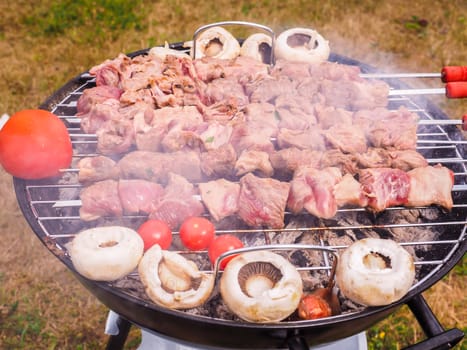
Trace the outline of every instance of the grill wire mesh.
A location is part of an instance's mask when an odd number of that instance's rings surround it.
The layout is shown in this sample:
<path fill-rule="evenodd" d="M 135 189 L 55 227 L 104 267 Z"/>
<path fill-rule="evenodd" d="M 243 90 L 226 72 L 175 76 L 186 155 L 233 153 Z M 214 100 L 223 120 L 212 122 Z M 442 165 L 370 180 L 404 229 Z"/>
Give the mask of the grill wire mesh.
<path fill-rule="evenodd" d="M 273 243 L 279 234 L 297 237 L 313 235 L 315 244 L 339 251 L 347 246 L 346 241 L 329 241 L 327 232 L 337 236 L 351 232 L 358 238 L 360 232 L 375 231 L 384 236 L 393 229 L 413 232 L 399 242 L 417 255 L 416 261 L 417 281 L 412 290 L 428 280 L 445 265 L 462 244 L 465 239 L 467 223 L 467 206 L 465 198 L 466 183 L 465 148 L 467 144 L 462 135 L 455 127 L 439 125 L 420 125 L 417 132 L 418 138 L 417 149 L 432 165 L 440 163 L 453 170 L 455 179 L 453 191 L 454 206 L 451 212 L 447 213 L 437 207 L 415 208 L 394 207 L 387 209 L 385 213 L 399 213 L 403 215 L 417 209 L 421 214 L 415 222 L 392 222 L 387 219 L 378 217 L 370 218 L 364 222 L 348 222 L 344 220 L 321 220 L 310 225 L 306 218 L 301 225 L 288 226 L 283 230 L 259 230 L 253 229 L 219 228 L 217 233 L 231 233 L 237 235 L 248 235 L 256 237 L 254 244 L 266 245 Z M 40 228 L 40 232 L 35 232 L 39 237 L 60 259 L 69 262 L 65 245 L 82 229 L 98 225 L 100 222 L 86 223 L 79 218 L 79 200 L 79 192 L 82 186 L 78 181 L 77 171 L 74 167 L 81 158 L 95 155 L 96 136 L 84 134 L 79 125 L 79 119 L 75 117 L 77 101 L 85 89 L 95 86 L 95 79 L 86 72 L 75 79 L 75 83 L 47 107 L 62 119 L 71 135 L 74 151 L 72 168 L 64 171 L 61 179 L 54 180 L 29 181 L 24 183 L 24 196 L 34 216 L 31 220 L 35 221 Z M 404 106 L 413 112 L 418 114 L 421 120 L 439 119 L 445 117 L 439 110 L 416 97 L 392 96 L 389 100 L 389 109 L 396 109 L 400 106 Z M 324 250 L 318 252 L 321 261 L 317 264 L 298 266 L 299 270 L 320 273 L 324 276 L 328 276 L 331 269 L 332 256 Z M 207 259 L 207 252 L 203 251 L 195 254 L 181 249 L 181 245 L 177 243 L 177 232 L 175 232 L 175 250 L 200 262 L 204 271 L 212 271 Z M 145 217 L 136 215 L 106 220 L 107 224 L 113 223 L 136 227 Z M 337 216 L 342 218 L 368 216 L 365 209 L 340 209 Z M 113 286 L 130 298 L 141 298 L 141 296 L 125 283 L 114 283 Z M 421 232 L 437 232 L 432 236 L 418 235 Z M 136 278 L 136 272 L 129 275 L 129 282 Z M 292 258 L 295 252 L 290 252 Z"/>

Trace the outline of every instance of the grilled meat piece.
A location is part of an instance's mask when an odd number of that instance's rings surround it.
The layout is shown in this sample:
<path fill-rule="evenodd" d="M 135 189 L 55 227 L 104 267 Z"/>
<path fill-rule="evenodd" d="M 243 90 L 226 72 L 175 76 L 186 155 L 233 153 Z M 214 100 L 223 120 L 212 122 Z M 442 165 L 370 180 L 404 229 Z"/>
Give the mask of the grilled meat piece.
<path fill-rule="evenodd" d="M 129 151 L 134 143 L 134 129 L 131 121 L 123 119 L 119 120 L 108 120 L 104 123 L 101 126 L 96 132 L 97 140 L 97 149 L 101 154 L 108 155 L 125 153 Z"/>
<path fill-rule="evenodd" d="M 388 167 L 400 169 L 404 171 L 408 171 L 415 168 L 428 166 L 427 160 L 420 153 L 415 150 L 388 150 L 381 148 L 369 147 L 366 153 L 356 153 L 355 156 L 360 168 L 381 168 Z"/>
<path fill-rule="evenodd" d="M 333 149 L 334 148 L 338 149 L 344 153 L 362 153 L 366 152 L 367 148 L 367 143 L 366 136 L 363 130 L 357 126 L 340 124 L 339 123 L 326 130 L 322 133 L 327 143 L 331 145 Z"/>
<path fill-rule="evenodd" d="M 129 180 L 122 179 L 116 180 L 109 179 L 96 182 L 91 185 L 86 187 L 81 191 L 80 196 L 82 204 L 80 210 L 80 216 L 82 220 L 87 221 L 95 220 L 105 216 L 120 216 L 124 213 L 129 214 L 145 213 L 147 214 L 153 211 L 158 205 L 164 193 L 163 187 L 156 183 L 144 180 L 135 179 Z"/>
<path fill-rule="evenodd" d="M 296 80 L 307 79 L 309 76 L 318 81 L 323 79 L 330 80 L 337 80 L 335 81 L 343 80 L 361 81 L 365 80 L 359 76 L 361 72 L 359 67 L 350 65 L 342 64 L 335 62 L 327 61 L 316 63 L 293 62 L 279 58 L 271 70 L 271 75 L 276 76 L 286 76 Z"/>
<path fill-rule="evenodd" d="M 141 112 L 134 115 L 133 124 L 135 131 L 136 144 L 139 150 L 156 151 L 160 151 L 164 148 L 172 150 L 178 150 L 188 145 L 189 138 L 185 135 L 178 135 L 184 133 L 188 133 L 194 137 L 194 131 L 199 125 L 203 123 L 203 117 L 196 107 L 192 106 L 178 107 L 169 107 L 147 110 L 143 104 Z"/>
<path fill-rule="evenodd" d="M 316 79 L 323 79 L 339 81 L 342 80 L 347 80 L 351 81 L 362 82 L 367 81 L 359 76 L 361 72 L 360 67 L 353 65 L 340 64 L 340 63 L 328 61 L 317 63 L 309 65 L 310 75 Z"/>
<path fill-rule="evenodd" d="M 335 185 L 334 190 L 334 194 L 336 201 L 338 207 L 348 206 L 364 208 L 368 205 L 368 199 L 365 194 L 361 185 L 350 173 L 344 175 L 340 181 Z"/>
<path fill-rule="evenodd" d="M 301 130 L 310 128 L 318 124 L 315 115 L 314 105 L 311 100 L 291 93 L 278 96 L 275 101 L 275 107 L 276 119 L 279 119 L 278 127 L 296 130 Z"/>
<path fill-rule="evenodd" d="M 211 181 L 205 183 L 201 183 L 198 185 L 201 195 L 202 201 L 209 211 L 214 220 L 219 221 L 226 217 L 236 214 L 238 210 L 238 202 L 240 190 L 240 184 L 222 179 Z"/>
<path fill-rule="evenodd" d="M 80 196 L 82 203 L 80 210 L 80 218 L 84 221 L 92 221 L 105 216 L 111 216 L 118 217 L 122 216 L 123 212 L 118 190 L 118 181 L 109 179 L 109 180 L 100 181 L 82 189 Z"/>
<path fill-rule="evenodd" d="M 149 214 L 157 208 L 164 193 L 164 188 L 158 183 L 137 179 L 125 180 L 127 179 L 121 179 L 118 183 L 118 190 L 119 196 L 124 212 L 130 214 L 144 213 Z"/>
<path fill-rule="evenodd" d="M 117 163 L 109 157 L 103 156 L 97 156 L 93 157 L 85 157 L 81 159 L 78 163 L 78 167 L 79 171 L 78 176 L 79 182 L 84 183 L 88 183 L 100 181 L 108 179 L 118 179 L 120 174 L 119 173 L 119 169 L 116 165 Z"/>
<path fill-rule="evenodd" d="M 353 112 L 340 108 L 336 108 L 332 106 L 327 106 L 317 102 L 314 106 L 315 114 L 320 127 L 325 130 L 330 128 L 336 125 L 352 125 Z"/>
<path fill-rule="evenodd" d="M 277 142 L 280 148 L 284 148 L 295 147 L 301 149 L 308 149 L 313 150 L 324 151 L 326 147 L 324 139 L 320 130 L 313 128 L 302 130 L 293 130 L 281 128 L 277 136 Z"/>
<path fill-rule="evenodd" d="M 244 107 L 249 103 L 249 100 L 245 93 L 242 85 L 238 81 L 235 77 L 231 78 L 221 78 L 213 80 L 207 84 L 203 94 L 203 98 L 202 102 L 208 106 L 213 104 L 217 102 L 221 102 L 227 99 L 233 99 L 233 102 L 239 110 Z"/>
<path fill-rule="evenodd" d="M 420 167 L 424 167 L 428 166 L 427 160 L 418 152 L 414 150 L 394 150 L 389 152 L 390 156 L 392 160 L 391 167 L 400 169 L 406 171 Z"/>
<path fill-rule="evenodd" d="M 129 67 L 132 63 L 132 59 L 124 54 L 121 53 L 115 58 L 111 60 L 109 59 L 98 65 L 91 68 L 88 72 L 96 77 L 96 85 L 98 86 L 107 85 L 121 88 L 121 80 L 124 79 L 132 73 Z"/>
<path fill-rule="evenodd" d="M 301 62 L 295 62 L 283 59 L 277 59 L 274 65 L 271 70 L 270 74 L 275 77 L 285 76 L 291 79 L 296 80 L 302 79 L 310 76 L 310 64 Z"/>
<path fill-rule="evenodd" d="M 372 169 L 364 169 L 360 171 L 359 180 L 363 187 L 363 190 L 368 198 L 368 207 L 376 212 L 382 211 L 389 207 L 397 205 L 407 205 L 410 188 L 410 177 L 403 171 L 399 169 L 385 168 L 374 168 Z"/>
<path fill-rule="evenodd" d="M 289 197 L 287 202 L 287 206 L 293 213 L 298 214 L 304 209 L 314 216 L 322 218 L 331 218 L 337 213 L 337 203 L 334 192 L 334 187 L 341 181 L 342 177 L 340 170 L 335 167 L 330 167 L 322 169 L 318 169 L 307 166 L 302 166 L 297 169 L 291 182 Z"/>
<path fill-rule="evenodd" d="M 226 98 L 228 99 L 206 106 L 201 104 L 197 106 L 202 112 L 205 121 L 218 121 L 224 123 L 228 122 L 236 117 L 239 110 L 237 104 L 236 98 Z"/>
<path fill-rule="evenodd" d="M 233 176 L 235 164 L 237 159 L 237 155 L 232 145 L 231 144 L 227 144 L 215 149 L 209 150 L 200 154 L 200 159 L 202 172 L 209 178 L 230 178 Z"/>
<path fill-rule="evenodd" d="M 348 110 L 354 111 L 362 109 L 373 109 L 379 107 L 386 107 L 388 103 L 388 97 L 389 87 L 384 81 L 371 81 L 367 80 L 363 81 L 345 80 L 322 80 L 320 83 L 320 93 L 323 95 L 327 105 Z"/>
<path fill-rule="evenodd" d="M 449 210 L 453 207 L 453 202 L 451 193 L 454 182 L 454 176 L 452 170 L 440 165 L 439 165 L 416 168 L 408 172 L 410 180 L 410 189 L 406 205 L 411 206 L 428 206 L 434 204 L 439 205 Z"/>
<path fill-rule="evenodd" d="M 270 228 L 279 229 L 284 227 L 284 215 L 290 184 L 270 178 L 260 178 L 250 173 L 248 173 L 240 179 L 240 193 L 238 203 L 238 215 L 246 224 L 252 227 L 260 227 L 264 226 Z"/>
<path fill-rule="evenodd" d="M 382 148 L 369 147 L 365 153 L 356 154 L 355 156 L 357 160 L 358 166 L 363 169 L 364 168 L 387 168 L 392 167 L 392 160 L 388 151 Z"/>
<path fill-rule="evenodd" d="M 266 127 L 258 121 L 252 120 L 235 123 L 230 141 L 238 155 L 245 150 L 254 150 L 263 151 L 269 153 L 273 152 L 275 148 L 271 140 L 274 132 L 271 128 Z"/>
<path fill-rule="evenodd" d="M 107 99 L 101 103 L 97 103 L 92 105 L 87 112 L 83 113 L 78 113 L 76 116 L 80 118 L 80 125 L 82 130 L 86 133 L 92 134 L 99 130 L 106 121 L 111 120 L 119 120 L 123 119 L 123 118 L 119 110 L 120 106 L 120 102 L 115 99 Z"/>
<path fill-rule="evenodd" d="M 248 57 L 240 56 L 234 59 L 221 59 L 209 57 L 204 57 L 193 61 L 194 66 L 197 78 L 205 82 L 210 82 L 215 79 L 224 78 L 233 78 L 242 83 L 245 83 L 252 80 L 262 78 L 260 77 L 268 75 L 268 65 Z"/>
<path fill-rule="evenodd" d="M 272 77 L 267 77 L 269 78 L 259 79 L 251 82 L 245 86 L 246 92 L 249 97 L 252 103 L 260 103 L 264 102 L 273 103 L 278 96 L 283 95 L 287 95 L 293 93 L 294 89 L 293 82 L 289 78 L 285 77 L 274 78 Z"/>
<path fill-rule="evenodd" d="M 156 208 L 149 214 L 149 218 L 153 219 L 157 219 L 165 222 L 173 229 L 177 228 L 185 219 L 191 216 L 199 216 L 204 213 L 205 209 L 200 200 L 196 197 L 197 193 L 193 185 L 182 176 L 172 173 L 168 173 L 168 183 L 165 188 L 165 192 Z"/>
<path fill-rule="evenodd" d="M 358 169 L 355 154 L 349 154 L 343 153 L 336 149 L 331 149 L 323 152 L 320 163 L 320 168 L 332 167 L 336 167 L 340 169 L 343 174 L 349 173 L 355 175 L 358 171 Z"/>
<path fill-rule="evenodd" d="M 272 137 L 277 135 L 278 129 L 278 125 L 279 121 L 277 117 L 276 109 L 274 105 L 269 103 L 251 103 L 246 106 L 244 110 L 244 119 L 248 124 L 251 128 L 262 130 L 262 133 L 266 134 Z"/>
<path fill-rule="evenodd" d="M 127 154 L 117 163 L 120 170 L 121 177 L 128 179 L 143 179 L 164 184 L 168 182 L 168 174 L 170 172 L 184 176 L 191 182 L 198 182 L 202 180 L 200 157 L 198 153 L 193 151 L 181 151 L 169 153 L 164 153 L 144 151 L 135 151 Z"/>
<path fill-rule="evenodd" d="M 415 149 L 417 141 L 417 129 L 418 115 L 409 111 L 405 107 L 401 107 L 395 111 L 390 111 L 384 108 L 378 108 L 371 110 L 362 110 L 355 112 L 353 120 L 353 124 L 365 130 L 368 142 L 372 147 L 400 150 Z"/>
<path fill-rule="evenodd" d="M 240 155 L 235 165 L 236 175 L 241 176 L 245 174 L 250 172 L 254 173 L 259 176 L 264 177 L 270 177 L 274 174 L 274 170 L 269 159 L 268 153 L 260 151 L 248 150 L 244 150 Z"/>
<path fill-rule="evenodd" d="M 269 158 L 272 165 L 276 173 L 279 173 L 288 176 L 292 175 L 299 166 L 308 166 L 316 168 L 320 167 L 321 160 L 323 153 L 319 151 L 315 151 L 308 149 L 301 149 L 294 147 L 280 149 L 270 154 Z"/>
<path fill-rule="evenodd" d="M 80 115 L 88 113 L 94 105 L 105 102 L 110 99 L 119 100 L 122 93 L 122 90 L 116 87 L 107 85 L 103 85 L 90 88 L 84 90 L 77 102 L 77 115 Z"/>

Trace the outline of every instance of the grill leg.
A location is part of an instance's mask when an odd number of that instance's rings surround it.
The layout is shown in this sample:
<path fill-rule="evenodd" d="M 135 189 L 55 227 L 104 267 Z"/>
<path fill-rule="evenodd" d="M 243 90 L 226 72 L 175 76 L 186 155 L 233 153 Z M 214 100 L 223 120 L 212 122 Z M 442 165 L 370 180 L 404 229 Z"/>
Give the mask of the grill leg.
<path fill-rule="evenodd" d="M 301 337 L 297 336 L 294 336 L 287 339 L 287 343 L 289 350 L 307 350 L 310 348 L 309 347 L 305 339 Z"/>
<path fill-rule="evenodd" d="M 131 327 L 131 323 L 119 316 L 116 319 L 116 325 L 118 329 L 118 333 L 110 335 L 107 343 L 106 350 L 123 350 L 123 349 Z"/>
<path fill-rule="evenodd" d="M 460 330 L 456 328 L 445 331 L 435 316 L 427 303 L 420 293 L 406 303 L 416 318 L 428 338 L 426 340 L 406 348 L 403 350 L 439 350 L 450 349 L 456 345 L 464 337 L 464 333 Z"/>

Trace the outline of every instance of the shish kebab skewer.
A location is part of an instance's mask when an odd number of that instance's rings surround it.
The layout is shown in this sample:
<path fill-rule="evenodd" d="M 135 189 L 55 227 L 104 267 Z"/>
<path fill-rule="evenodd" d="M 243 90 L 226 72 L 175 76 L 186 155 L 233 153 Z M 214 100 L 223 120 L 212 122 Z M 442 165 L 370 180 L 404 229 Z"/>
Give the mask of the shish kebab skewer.
<path fill-rule="evenodd" d="M 467 66 L 445 66 L 440 73 L 423 73 L 425 72 L 417 73 L 361 73 L 360 77 L 364 78 L 373 79 L 379 79 L 402 78 L 440 78 L 444 83 L 460 81 L 467 81 Z M 83 73 L 80 77 L 90 79 L 95 77 L 87 73 Z"/>
<path fill-rule="evenodd" d="M 464 114 L 461 119 L 422 119 L 418 121 L 418 125 L 460 125 L 464 131 L 467 131 L 467 114 Z M 71 123 L 78 124 L 80 123 L 80 118 L 76 118 L 75 116 L 59 116 L 59 118 L 64 119 Z M 83 134 L 70 134 L 71 137 L 85 137 L 94 138 L 97 136 L 94 134 Z"/>
<path fill-rule="evenodd" d="M 399 89 L 390 89 L 387 96 L 421 95 L 445 94 L 447 98 L 463 98 L 467 97 L 467 78 L 465 78 L 464 81 L 451 81 L 446 84 L 444 88 L 421 88 Z M 374 75 L 370 74 L 361 74 L 362 77 L 366 78 L 370 78 Z M 385 74 L 376 74 L 373 76 L 383 77 Z M 387 75 L 388 78 L 391 75 Z"/>
<path fill-rule="evenodd" d="M 75 199 L 77 200 L 61 200 L 53 201 L 54 204 L 51 206 L 54 208 L 78 207 L 82 207 L 82 201 L 79 199 Z M 453 185 L 452 190 L 453 191 L 466 191 L 467 189 L 467 185 Z M 198 195 L 194 195 L 193 198 L 200 200 L 202 196 Z M 44 203 L 44 201 L 41 201 L 37 203 Z"/>
<path fill-rule="evenodd" d="M 420 119 L 418 122 L 419 125 L 460 125 L 464 131 L 467 131 L 467 113 L 460 119 Z M 70 133 L 70 138 L 96 138 L 96 134 L 84 134 L 78 133 L 76 134 Z M 72 120 L 74 123 L 79 123 L 81 119 L 70 116 L 61 116 L 59 117 L 68 121 Z"/>

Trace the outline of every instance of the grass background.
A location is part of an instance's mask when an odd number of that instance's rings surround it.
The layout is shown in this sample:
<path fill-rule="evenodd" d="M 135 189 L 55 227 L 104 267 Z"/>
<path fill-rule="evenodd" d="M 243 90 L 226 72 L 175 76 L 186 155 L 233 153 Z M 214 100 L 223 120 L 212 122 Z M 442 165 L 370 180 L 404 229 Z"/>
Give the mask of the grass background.
<path fill-rule="evenodd" d="M 287 28 L 301 26 L 314 28 L 329 40 L 333 51 L 365 62 L 387 71 L 438 72 L 443 65 L 467 65 L 467 2 L 463 0 L 430 1 L 331 0 L 261 0 L 249 1 L 243 0 L 210 2 L 171 0 L 154 1 L 142 0 L 46 0 L 42 1 L 24 0 L 13 1 L 0 0 L 0 115 L 27 108 L 35 108 L 57 89 L 73 77 L 108 58 L 159 44 L 189 40 L 196 29 L 203 24 L 224 20 L 246 20 L 270 26 L 278 33 Z M 0 349 L 103 349 L 107 338 L 103 332 L 107 309 L 75 280 L 62 264 L 40 244 L 18 209 L 10 176 L 0 169 L 0 317 Z M 449 274 L 423 294 L 445 328 L 457 327 L 466 330 L 465 290 L 466 265 L 465 259 Z M 366 332 L 370 349 L 397 349 L 422 340 L 424 336 L 411 313 L 404 307 Z M 467 100 L 450 100 L 438 95 L 432 99 L 452 118 L 459 118 L 467 112 Z M 414 87 L 438 87 L 442 83 L 438 80 L 418 79 L 409 82 Z M 127 346 L 128 350 L 136 348 L 139 342 L 139 331 L 133 328 Z M 245 33 L 240 30 L 233 33 L 240 37 Z M 467 348 L 464 342 L 456 348 Z"/>

